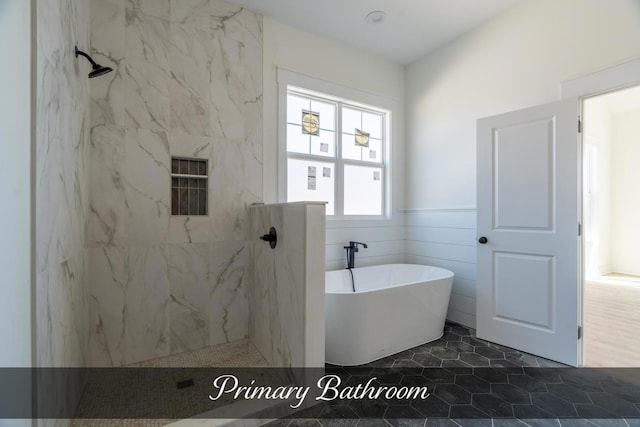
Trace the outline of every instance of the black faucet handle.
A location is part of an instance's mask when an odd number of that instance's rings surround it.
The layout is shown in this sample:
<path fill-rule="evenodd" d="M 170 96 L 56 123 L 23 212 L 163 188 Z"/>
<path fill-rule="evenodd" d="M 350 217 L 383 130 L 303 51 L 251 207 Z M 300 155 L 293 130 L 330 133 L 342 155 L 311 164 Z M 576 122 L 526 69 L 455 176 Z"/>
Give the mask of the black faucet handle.
<path fill-rule="evenodd" d="M 368 248 L 367 244 L 360 242 L 354 241 L 350 241 L 350 247 L 354 249 L 354 251 L 358 252 L 358 248 L 357 245 L 359 245 L 363 246 L 364 249 Z"/>

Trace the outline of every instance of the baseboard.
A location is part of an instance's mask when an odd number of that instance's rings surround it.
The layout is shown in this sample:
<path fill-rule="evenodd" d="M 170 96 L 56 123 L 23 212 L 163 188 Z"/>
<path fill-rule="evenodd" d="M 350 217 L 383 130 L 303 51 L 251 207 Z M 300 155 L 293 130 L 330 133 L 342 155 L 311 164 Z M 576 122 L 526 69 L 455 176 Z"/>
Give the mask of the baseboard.
<path fill-rule="evenodd" d="M 476 328 L 476 319 L 473 315 L 449 308 L 446 317 L 448 321 L 474 329 Z"/>
<path fill-rule="evenodd" d="M 613 271 L 613 269 L 611 265 L 607 264 L 607 265 L 598 266 L 598 274 L 601 276 L 612 273 Z"/>
<path fill-rule="evenodd" d="M 620 267 L 614 265 L 609 273 L 614 273 L 633 276 L 637 276 L 640 277 L 640 270 L 632 268 L 628 268 Z"/>

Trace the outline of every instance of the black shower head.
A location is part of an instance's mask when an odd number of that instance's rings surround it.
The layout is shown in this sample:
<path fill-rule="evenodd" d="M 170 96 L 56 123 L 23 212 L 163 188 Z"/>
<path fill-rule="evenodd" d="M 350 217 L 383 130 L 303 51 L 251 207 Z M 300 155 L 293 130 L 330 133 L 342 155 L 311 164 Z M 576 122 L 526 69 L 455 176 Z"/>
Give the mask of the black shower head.
<path fill-rule="evenodd" d="M 91 78 L 97 77 L 108 73 L 112 71 L 113 71 L 113 69 L 109 67 L 100 66 L 98 63 L 96 68 L 96 66 L 93 67 L 93 71 L 89 73 L 88 77 Z"/>
<path fill-rule="evenodd" d="M 75 57 L 81 56 L 85 57 L 92 65 L 92 71 L 88 75 L 89 78 L 97 77 L 108 73 L 112 71 L 113 69 L 109 67 L 105 67 L 98 64 L 87 54 L 84 52 L 79 50 L 76 45 L 75 50 Z"/>

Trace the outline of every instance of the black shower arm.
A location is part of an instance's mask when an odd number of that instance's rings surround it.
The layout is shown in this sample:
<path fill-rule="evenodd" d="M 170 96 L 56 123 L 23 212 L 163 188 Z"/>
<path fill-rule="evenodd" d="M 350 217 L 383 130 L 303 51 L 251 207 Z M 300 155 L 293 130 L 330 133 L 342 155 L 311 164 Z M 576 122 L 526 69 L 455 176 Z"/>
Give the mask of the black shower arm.
<path fill-rule="evenodd" d="M 84 57 L 88 60 L 89 60 L 93 67 L 96 67 L 97 65 L 97 64 L 89 55 L 82 51 L 77 48 L 77 45 L 75 48 L 75 53 L 76 59 L 79 55 Z"/>

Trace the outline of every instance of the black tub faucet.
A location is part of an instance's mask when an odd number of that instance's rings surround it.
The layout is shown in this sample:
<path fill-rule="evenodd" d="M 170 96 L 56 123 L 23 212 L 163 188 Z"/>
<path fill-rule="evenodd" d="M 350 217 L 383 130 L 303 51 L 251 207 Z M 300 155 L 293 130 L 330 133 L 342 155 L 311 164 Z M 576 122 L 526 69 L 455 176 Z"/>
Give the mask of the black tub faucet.
<path fill-rule="evenodd" d="M 367 244 L 359 242 L 351 241 L 350 240 L 349 245 L 350 246 L 345 246 L 344 248 L 347 252 L 347 257 L 348 269 L 351 269 L 355 267 L 355 252 L 359 252 L 358 245 L 362 245 L 364 249 L 368 248 Z"/>

